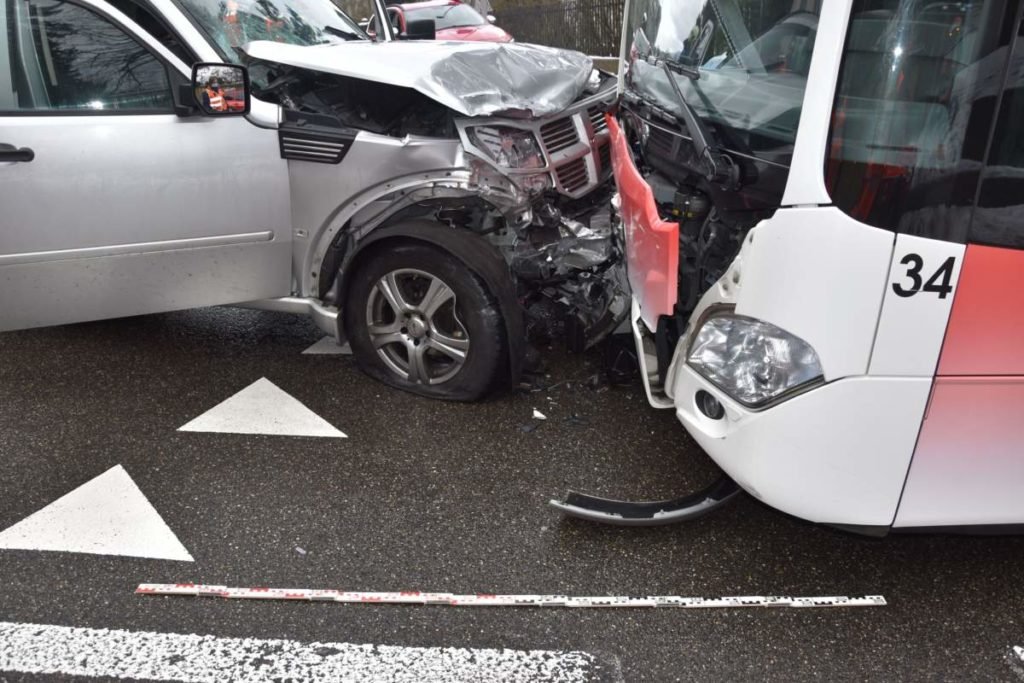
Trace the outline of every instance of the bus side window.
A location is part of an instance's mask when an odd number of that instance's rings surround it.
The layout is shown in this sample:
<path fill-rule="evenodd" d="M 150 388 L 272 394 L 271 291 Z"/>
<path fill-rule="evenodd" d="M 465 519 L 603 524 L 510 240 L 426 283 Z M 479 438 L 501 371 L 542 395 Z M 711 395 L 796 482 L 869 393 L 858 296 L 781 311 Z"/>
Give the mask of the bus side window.
<path fill-rule="evenodd" d="M 983 171 L 982 180 L 969 241 L 984 244 L 1024 249 L 1024 38 L 1019 30 L 1014 44 L 1005 88 L 987 161 Z"/>
<path fill-rule="evenodd" d="M 917 0 L 854 0 L 837 92 L 825 179 L 837 207 L 860 222 L 902 233 L 963 243 L 967 240 L 980 167 L 994 116 L 993 82 L 1001 75 L 1006 53 L 1001 28 L 1008 4 L 1002 0 L 967 0 L 958 3 L 924 2 Z"/>

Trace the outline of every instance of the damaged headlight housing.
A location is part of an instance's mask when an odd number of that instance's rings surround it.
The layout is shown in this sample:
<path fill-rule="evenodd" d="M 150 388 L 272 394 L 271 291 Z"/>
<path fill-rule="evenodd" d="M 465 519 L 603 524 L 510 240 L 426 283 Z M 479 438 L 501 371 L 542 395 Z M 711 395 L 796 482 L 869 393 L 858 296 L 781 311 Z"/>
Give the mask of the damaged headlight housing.
<path fill-rule="evenodd" d="M 760 407 L 795 389 L 822 379 L 823 373 L 818 356 L 812 347 L 801 339 L 767 322 L 732 314 L 724 314 L 708 319 L 699 330 L 688 353 L 688 364 L 704 377 L 727 393 L 733 399 L 750 407 Z"/>
<path fill-rule="evenodd" d="M 467 129 L 467 134 L 470 141 L 476 148 L 485 154 L 497 165 L 504 168 L 520 170 L 539 169 L 546 165 L 539 143 L 531 132 L 508 126 L 476 126 Z"/>

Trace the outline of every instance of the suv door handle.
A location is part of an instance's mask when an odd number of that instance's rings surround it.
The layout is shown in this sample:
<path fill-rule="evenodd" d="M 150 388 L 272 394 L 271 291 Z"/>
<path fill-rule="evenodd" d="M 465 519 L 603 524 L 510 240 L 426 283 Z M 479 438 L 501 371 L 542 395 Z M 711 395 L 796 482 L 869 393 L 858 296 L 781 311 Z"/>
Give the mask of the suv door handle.
<path fill-rule="evenodd" d="M 18 148 L 13 145 L 4 143 L 0 143 L 0 162 L 32 162 L 35 156 L 33 149 L 28 148 Z"/>

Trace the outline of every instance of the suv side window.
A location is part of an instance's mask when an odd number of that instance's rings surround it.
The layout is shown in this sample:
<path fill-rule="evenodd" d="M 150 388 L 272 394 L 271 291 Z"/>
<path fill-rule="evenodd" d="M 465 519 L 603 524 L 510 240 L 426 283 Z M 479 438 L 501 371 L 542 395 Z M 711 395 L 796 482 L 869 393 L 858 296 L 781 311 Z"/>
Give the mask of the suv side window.
<path fill-rule="evenodd" d="M 92 112 L 111 111 L 146 113 L 168 113 L 173 111 L 173 101 L 166 67 L 145 46 L 108 19 L 84 7 L 65 0 L 9 0 L 7 4 L 7 41 L 18 111 Z"/>
<path fill-rule="evenodd" d="M 982 174 L 982 180 L 971 230 L 971 241 L 996 246 L 1024 248 L 1024 22 L 1019 27 L 1013 48 L 1008 72 L 987 162 Z"/>

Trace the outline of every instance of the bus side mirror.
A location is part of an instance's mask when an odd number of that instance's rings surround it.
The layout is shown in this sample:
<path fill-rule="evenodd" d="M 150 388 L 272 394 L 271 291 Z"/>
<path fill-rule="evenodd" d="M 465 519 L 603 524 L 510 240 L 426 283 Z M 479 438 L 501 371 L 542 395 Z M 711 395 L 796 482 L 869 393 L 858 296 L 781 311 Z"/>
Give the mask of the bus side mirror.
<path fill-rule="evenodd" d="M 407 18 L 406 23 L 406 32 L 400 36 L 404 40 L 436 40 L 436 22 L 432 19 L 425 19 L 411 20 Z"/>
<path fill-rule="evenodd" d="M 216 63 L 199 63 L 193 67 L 191 87 L 196 106 L 204 116 L 220 116 L 243 115 L 249 113 L 251 102 L 251 91 L 248 71 L 244 66 Z"/>

